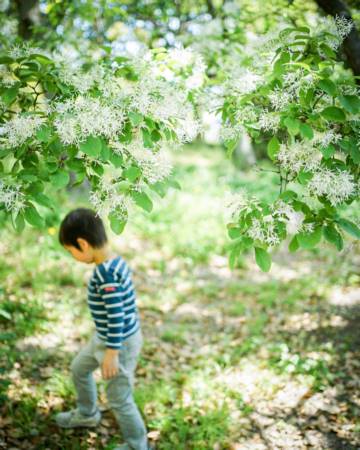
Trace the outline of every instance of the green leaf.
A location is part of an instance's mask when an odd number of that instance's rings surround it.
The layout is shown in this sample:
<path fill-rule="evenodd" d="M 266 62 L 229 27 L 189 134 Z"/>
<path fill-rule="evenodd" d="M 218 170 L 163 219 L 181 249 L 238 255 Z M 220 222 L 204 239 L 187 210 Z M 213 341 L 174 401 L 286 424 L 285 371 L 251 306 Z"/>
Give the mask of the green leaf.
<path fill-rule="evenodd" d="M 230 159 L 238 143 L 238 141 L 237 139 L 233 139 L 225 142 L 225 146 L 227 151 L 226 152 L 227 157 Z"/>
<path fill-rule="evenodd" d="M 169 180 L 168 178 L 168 183 L 170 187 L 175 188 L 173 189 L 181 190 L 181 186 L 178 181 L 172 178 L 170 178 Z"/>
<path fill-rule="evenodd" d="M 290 242 L 288 247 L 290 252 L 293 253 L 297 251 L 299 247 L 299 243 L 297 239 L 297 236 L 293 236 L 293 237 Z"/>
<path fill-rule="evenodd" d="M 109 216 L 110 226 L 113 232 L 118 235 L 122 233 L 125 227 L 127 222 L 125 221 L 123 221 L 114 216 L 115 215 L 110 214 Z"/>
<path fill-rule="evenodd" d="M 325 108 L 321 113 L 321 115 L 327 120 L 335 121 L 336 122 L 340 122 L 345 121 L 346 117 L 346 116 L 343 110 L 339 108 L 334 106 L 332 106 Z"/>
<path fill-rule="evenodd" d="M 129 112 L 128 116 L 133 126 L 137 126 L 142 122 L 143 118 L 144 117 L 140 114 L 135 112 Z"/>
<path fill-rule="evenodd" d="M 270 270 L 271 266 L 271 257 L 267 251 L 262 248 L 258 247 L 255 247 L 255 259 L 257 264 L 261 269 L 262 271 L 267 272 Z"/>
<path fill-rule="evenodd" d="M 336 150 L 336 148 L 331 144 L 330 143 L 327 147 L 323 147 L 322 146 L 321 151 L 325 159 L 327 159 L 331 158 L 334 154 Z"/>
<path fill-rule="evenodd" d="M 148 212 L 152 212 L 153 205 L 151 200 L 145 192 L 131 191 L 131 195 L 134 200 L 136 204 Z"/>
<path fill-rule="evenodd" d="M 267 152 L 271 160 L 275 160 L 277 154 L 280 148 L 280 144 L 279 141 L 276 136 L 273 136 L 271 140 L 269 142 L 267 146 Z"/>
<path fill-rule="evenodd" d="M 67 172 L 63 170 L 60 170 L 55 173 L 51 175 L 50 176 L 50 180 L 53 186 L 57 187 L 55 188 L 60 188 L 65 187 L 68 183 L 70 179 L 68 172 Z"/>
<path fill-rule="evenodd" d="M 132 182 L 134 182 L 141 174 L 141 170 L 136 166 L 130 166 L 130 167 L 124 170 L 123 172 L 123 176 L 130 180 Z"/>
<path fill-rule="evenodd" d="M 300 124 L 301 124 L 299 120 L 288 117 L 284 120 L 284 123 L 288 130 L 291 135 L 296 135 L 299 131 Z"/>
<path fill-rule="evenodd" d="M 299 127 L 300 133 L 301 134 L 303 138 L 310 140 L 313 139 L 314 135 L 313 130 L 307 123 L 301 123 Z"/>
<path fill-rule="evenodd" d="M 149 132 L 148 129 L 144 128 L 141 128 L 143 139 L 143 141 L 144 147 L 149 148 L 153 148 L 154 145 Z"/>
<path fill-rule="evenodd" d="M 329 79 L 323 79 L 322 81 L 321 79 L 318 85 L 320 88 L 321 89 L 329 95 L 335 97 L 337 93 L 337 88 L 335 84 Z"/>
<path fill-rule="evenodd" d="M 300 246 L 301 247 L 305 249 L 311 249 L 315 247 L 316 247 L 316 245 L 320 243 L 322 235 L 322 228 L 323 227 L 319 226 L 313 231 L 314 232 L 308 233 L 303 232 L 296 235 L 297 237 L 298 242 Z"/>
<path fill-rule="evenodd" d="M 2 99 L 6 106 L 7 106 L 11 105 L 14 100 L 16 99 L 19 89 L 20 85 L 18 85 L 13 87 L 12 87 L 5 90 L 5 91 L 2 95 Z"/>
<path fill-rule="evenodd" d="M 11 320 L 12 318 L 11 314 L 7 311 L 3 309 L 0 309 L 0 316 L 1 316 L 7 319 L 7 320 Z"/>
<path fill-rule="evenodd" d="M 19 233 L 21 233 L 25 227 L 25 221 L 22 213 L 20 212 L 19 212 L 16 217 L 15 220 L 13 220 L 12 221 L 14 229 Z M 13 219 L 13 216 L 12 218 Z"/>
<path fill-rule="evenodd" d="M 166 194 L 167 190 L 168 187 L 166 183 L 162 182 L 157 182 L 148 186 L 154 191 L 162 198 L 164 198 Z"/>
<path fill-rule="evenodd" d="M 287 202 L 288 201 L 297 197 L 298 194 L 295 192 L 291 190 L 285 190 L 287 191 L 283 191 L 279 196 L 279 198 L 280 198 Z"/>
<path fill-rule="evenodd" d="M 37 130 L 36 135 L 37 139 L 41 142 L 42 142 L 46 143 L 50 141 L 52 136 L 52 131 L 53 131 L 51 127 L 44 125 L 43 125 Z"/>
<path fill-rule="evenodd" d="M 47 207 L 53 210 L 53 202 L 51 199 L 41 192 L 39 192 L 37 193 L 32 195 L 32 197 L 37 203 Z"/>
<path fill-rule="evenodd" d="M 341 104 L 344 108 L 347 111 L 353 114 L 359 113 L 360 109 L 360 98 L 356 95 L 343 95 L 339 97 L 339 99 Z"/>
<path fill-rule="evenodd" d="M 324 43 L 321 43 L 320 46 L 321 49 L 325 54 L 327 56 L 331 59 L 336 59 L 336 54 L 329 46 Z"/>
<path fill-rule="evenodd" d="M 338 251 L 341 251 L 343 247 L 343 240 L 341 235 L 336 229 L 333 224 L 328 224 L 330 225 L 323 226 L 323 234 L 326 240 L 331 243 L 336 247 Z"/>
<path fill-rule="evenodd" d="M 336 220 L 336 223 L 349 234 L 357 239 L 360 239 L 360 230 L 356 224 L 346 219 L 342 218 Z"/>
<path fill-rule="evenodd" d="M 158 142 L 162 137 L 158 130 L 153 130 L 151 133 L 151 138 L 153 142 Z"/>
<path fill-rule="evenodd" d="M 298 173 L 297 178 L 299 182 L 299 183 L 305 185 L 313 176 L 314 175 L 310 172 L 307 172 L 302 170 Z"/>
<path fill-rule="evenodd" d="M 237 227 L 229 227 L 228 230 L 228 234 L 231 239 L 236 239 L 242 236 L 243 233 L 241 229 Z"/>
<path fill-rule="evenodd" d="M 100 156 L 98 155 L 100 154 L 102 147 L 102 141 L 99 137 L 93 136 L 89 136 L 86 140 L 80 144 L 80 150 L 86 154 L 92 157 Z"/>
<path fill-rule="evenodd" d="M 43 218 L 41 217 L 35 207 L 31 204 L 25 209 L 24 214 L 25 220 L 31 225 L 38 228 L 42 228 L 44 224 Z"/>
<path fill-rule="evenodd" d="M 118 153 L 111 152 L 109 158 L 110 162 L 112 163 L 115 168 L 120 168 L 123 162 L 123 158 L 121 154 L 116 154 Z"/>
<path fill-rule="evenodd" d="M 239 250 L 236 246 L 235 248 L 232 248 L 229 254 L 229 266 L 232 271 L 235 267 L 238 259 L 239 254 Z"/>
<path fill-rule="evenodd" d="M 101 155 L 101 159 L 104 161 L 108 161 L 110 158 L 110 150 L 105 141 L 102 142 Z"/>

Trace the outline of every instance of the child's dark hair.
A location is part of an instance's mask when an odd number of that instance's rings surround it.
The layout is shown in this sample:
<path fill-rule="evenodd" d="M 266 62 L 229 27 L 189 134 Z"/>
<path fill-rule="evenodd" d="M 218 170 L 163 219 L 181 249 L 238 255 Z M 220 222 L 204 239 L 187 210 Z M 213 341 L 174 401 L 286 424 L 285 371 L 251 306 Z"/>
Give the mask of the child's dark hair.
<path fill-rule="evenodd" d="M 77 209 L 70 211 L 66 216 L 61 223 L 59 233 L 59 242 L 63 245 L 70 245 L 75 247 L 80 250 L 81 249 L 76 239 L 80 237 L 84 239 L 94 248 L 100 248 L 107 242 L 107 238 L 103 222 L 99 216 L 97 216 L 95 211 L 87 208 L 77 208 Z"/>

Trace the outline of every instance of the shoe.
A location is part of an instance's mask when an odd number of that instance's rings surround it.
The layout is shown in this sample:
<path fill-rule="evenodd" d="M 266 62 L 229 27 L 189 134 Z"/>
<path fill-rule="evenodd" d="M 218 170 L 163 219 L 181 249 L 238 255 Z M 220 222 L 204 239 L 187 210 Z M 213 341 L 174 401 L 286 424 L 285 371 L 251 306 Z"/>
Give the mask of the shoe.
<path fill-rule="evenodd" d="M 128 444 L 124 443 L 125 444 L 122 444 L 112 449 L 114 450 L 131 450 L 131 448 Z M 148 450 L 155 450 L 155 446 L 154 448 L 153 446 L 149 444 L 148 446 Z"/>
<path fill-rule="evenodd" d="M 63 428 L 89 427 L 96 427 L 99 423 L 101 419 L 101 414 L 99 410 L 92 416 L 88 417 L 81 414 L 78 409 L 74 409 L 69 411 L 60 413 L 56 415 L 55 419 L 58 425 Z"/>

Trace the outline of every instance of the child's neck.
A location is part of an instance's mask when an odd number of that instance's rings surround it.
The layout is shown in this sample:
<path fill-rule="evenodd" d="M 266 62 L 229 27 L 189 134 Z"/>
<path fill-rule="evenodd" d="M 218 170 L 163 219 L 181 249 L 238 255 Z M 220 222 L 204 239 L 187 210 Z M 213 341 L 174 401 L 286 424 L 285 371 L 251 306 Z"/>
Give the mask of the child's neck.
<path fill-rule="evenodd" d="M 94 249 L 93 257 L 94 255 L 93 261 L 96 265 L 100 264 L 105 261 L 111 258 L 113 255 L 109 248 L 106 245 L 106 247 L 99 249 Z"/>

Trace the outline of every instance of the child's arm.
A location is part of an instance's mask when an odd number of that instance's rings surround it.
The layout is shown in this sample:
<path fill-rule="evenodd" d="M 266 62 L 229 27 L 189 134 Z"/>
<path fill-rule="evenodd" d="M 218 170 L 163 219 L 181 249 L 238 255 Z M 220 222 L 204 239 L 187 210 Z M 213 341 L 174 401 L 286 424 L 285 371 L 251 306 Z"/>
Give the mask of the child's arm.
<path fill-rule="evenodd" d="M 123 330 L 125 313 L 123 309 L 123 300 L 126 295 L 126 288 L 124 288 L 122 284 L 109 277 L 100 287 L 100 293 L 105 305 L 107 312 L 107 334 L 106 349 L 103 361 L 101 367 L 103 378 L 106 379 L 113 377 L 118 373 L 118 354 L 122 346 L 122 334 Z"/>

